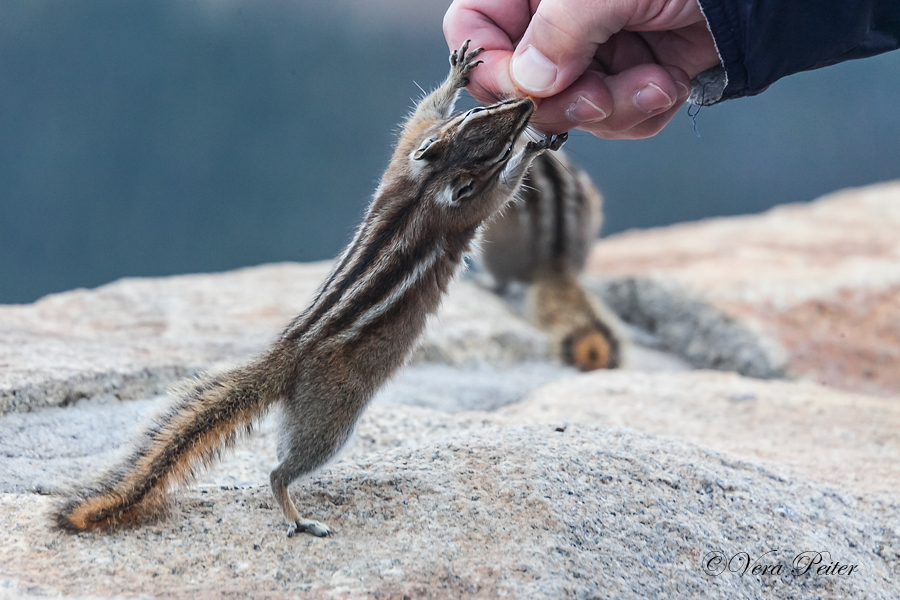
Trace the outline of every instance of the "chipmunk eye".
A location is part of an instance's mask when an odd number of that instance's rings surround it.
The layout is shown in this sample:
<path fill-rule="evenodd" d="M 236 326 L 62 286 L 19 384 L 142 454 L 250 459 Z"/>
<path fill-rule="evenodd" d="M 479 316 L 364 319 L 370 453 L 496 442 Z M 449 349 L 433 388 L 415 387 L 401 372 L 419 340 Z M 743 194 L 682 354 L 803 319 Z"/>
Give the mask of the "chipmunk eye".
<path fill-rule="evenodd" d="M 505 151 L 503 155 L 499 158 L 497 162 L 502 162 L 506 160 L 510 156 L 513 151 L 513 147 L 511 144 Z"/>
<path fill-rule="evenodd" d="M 466 113 L 463 122 L 468 119 L 472 116 L 478 113 L 488 110 L 484 107 L 479 106 L 471 109 Z"/>

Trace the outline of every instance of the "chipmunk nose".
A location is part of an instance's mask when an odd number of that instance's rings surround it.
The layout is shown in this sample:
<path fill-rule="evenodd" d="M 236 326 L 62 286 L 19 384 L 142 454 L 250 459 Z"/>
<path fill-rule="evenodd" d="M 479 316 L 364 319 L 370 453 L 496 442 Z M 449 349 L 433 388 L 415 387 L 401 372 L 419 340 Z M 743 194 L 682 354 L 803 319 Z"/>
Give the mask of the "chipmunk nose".
<path fill-rule="evenodd" d="M 514 101 L 514 106 L 522 117 L 528 117 L 532 114 L 535 109 L 535 105 L 534 101 L 530 98 L 519 98 Z"/>

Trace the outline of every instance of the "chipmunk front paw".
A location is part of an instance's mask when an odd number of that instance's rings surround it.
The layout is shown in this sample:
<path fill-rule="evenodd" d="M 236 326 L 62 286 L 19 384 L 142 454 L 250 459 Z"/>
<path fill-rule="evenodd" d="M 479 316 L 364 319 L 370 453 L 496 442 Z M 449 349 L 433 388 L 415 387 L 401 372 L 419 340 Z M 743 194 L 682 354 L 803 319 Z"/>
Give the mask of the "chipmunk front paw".
<path fill-rule="evenodd" d="M 309 533 L 317 537 L 326 537 L 332 532 L 326 525 L 318 521 L 307 519 L 299 519 L 289 526 L 287 533 L 287 537 L 293 537 L 300 533 Z"/>
<path fill-rule="evenodd" d="M 526 146 L 526 151 L 532 153 L 538 153 L 547 150 L 556 151 L 560 149 L 568 139 L 568 132 L 563 133 L 554 135 L 550 134 L 546 134 L 543 138 L 538 141 L 529 141 Z"/>
<path fill-rule="evenodd" d="M 471 40 L 466 40 L 459 49 L 452 52 L 449 59 L 458 87 L 463 88 L 469 84 L 469 74 L 472 69 L 484 61 L 474 61 L 475 58 L 483 52 L 484 48 L 478 48 L 468 53 L 468 48 Z"/>

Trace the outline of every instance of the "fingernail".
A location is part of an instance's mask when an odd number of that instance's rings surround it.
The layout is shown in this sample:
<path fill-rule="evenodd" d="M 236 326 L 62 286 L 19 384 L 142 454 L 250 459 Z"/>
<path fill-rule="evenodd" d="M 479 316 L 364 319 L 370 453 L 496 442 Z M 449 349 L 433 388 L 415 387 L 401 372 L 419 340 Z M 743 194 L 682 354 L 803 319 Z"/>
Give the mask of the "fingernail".
<path fill-rule="evenodd" d="M 690 93 L 690 88 L 681 82 L 676 80 L 676 84 L 678 85 L 680 90 L 681 90 L 678 97 L 680 98 L 687 97 Z"/>
<path fill-rule="evenodd" d="M 566 115 L 569 120 L 579 124 L 593 122 L 605 119 L 608 115 L 607 113 L 582 96 L 579 96 L 576 101 L 567 108 Z"/>
<path fill-rule="evenodd" d="M 649 83 L 644 87 L 633 95 L 633 103 L 637 108 L 646 113 L 651 113 L 671 107 L 674 102 L 660 87 L 653 83 Z"/>
<path fill-rule="evenodd" d="M 512 69 L 512 75 L 517 84 L 526 92 L 541 92 L 547 90 L 555 83 L 557 75 L 557 66 L 532 46 L 528 46 L 525 51 L 513 60 Z"/>

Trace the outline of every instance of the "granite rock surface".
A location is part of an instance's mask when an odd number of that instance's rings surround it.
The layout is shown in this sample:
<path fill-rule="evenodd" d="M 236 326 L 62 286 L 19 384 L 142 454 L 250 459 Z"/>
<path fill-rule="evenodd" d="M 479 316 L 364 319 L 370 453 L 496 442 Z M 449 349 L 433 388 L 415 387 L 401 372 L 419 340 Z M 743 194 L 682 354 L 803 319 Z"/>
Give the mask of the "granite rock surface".
<path fill-rule="evenodd" d="M 208 596 L 382 598 L 422 597 L 619 598 L 703 597 L 708 598 L 893 598 L 900 564 L 900 519 L 895 502 L 866 498 L 810 479 L 789 477 L 771 467 L 673 440 L 644 435 L 632 430 L 575 425 L 563 429 L 550 425 L 510 426 L 491 423 L 455 422 L 448 416 L 447 434 L 411 447 L 377 451 L 340 463 L 295 486 L 299 511 L 330 524 L 336 533 L 327 539 L 285 537 L 285 527 L 265 485 L 198 487 L 178 493 L 166 517 L 143 528 L 71 537 L 50 528 L 45 517 L 52 500 L 44 495 L 0 495 L 0 522 L 7 540 L 0 551 L 0 576 L 10 595 L 71 597 Z M 761 560 L 779 573 L 740 575 L 741 551 L 757 559 Z M 855 569 L 831 576 L 816 571 L 835 562 Z M 813 550 L 806 562 L 819 560 L 810 573 L 801 554 Z"/>
<path fill-rule="evenodd" d="M 883 186 L 758 215 L 623 235 L 597 245 L 591 287 L 634 326 L 635 353 L 631 369 L 583 374 L 546 359 L 546 339 L 507 304 L 470 280 L 458 281 L 410 365 L 378 394 L 338 459 L 291 489 L 300 512 L 334 528 L 331 538 L 285 537 L 286 527 L 268 489 L 268 473 L 275 464 L 275 412 L 194 483 L 174 493 L 168 511 L 141 527 L 72 536 L 51 528 L 48 514 L 60 493 L 113 464 L 128 452 L 131 438 L 172 400 L 161 394 L 174 379 L 212 364 L 241 361 L 261 350 L 307 302 L 328 270 L 328 263 L 270 265 L 221 274 L 125 280 L 98 288 L 50 296 L 32 305 L 0 308 L 0 598 L 69 598 L 246 597 L 273 598 L 723 598 L 896 599 L 900 583 L 900 395 L 890 384 L 891 297 L 898 240 L 878 232 L 894 213 L 884 200 L 898 188 Z M 831 353 L 802 354 L 796 339 L 836 340 L 841 330 L 853 339 Z M 809 302 L 833 303 L 784 327 L 782 316 Z M 870 378 L 845 359 L 854 347 L 872 360 Z M 874 319 L 851 320 L 861 307 L 875 298 Z"/>

